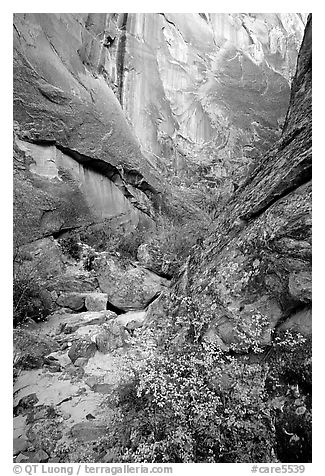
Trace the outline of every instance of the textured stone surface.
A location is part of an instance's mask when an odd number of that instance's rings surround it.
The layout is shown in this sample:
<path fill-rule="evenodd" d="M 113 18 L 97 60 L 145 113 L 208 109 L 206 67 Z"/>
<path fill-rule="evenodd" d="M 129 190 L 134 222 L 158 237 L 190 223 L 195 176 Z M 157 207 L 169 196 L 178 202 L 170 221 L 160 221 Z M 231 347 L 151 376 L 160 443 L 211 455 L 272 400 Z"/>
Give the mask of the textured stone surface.
<path fill-rule="evenodd" d="M 103 293 L 91 293 L 93 294 L 88 294 L 85 298 L 85 307 L 86 307 L 88 311 L 99 311 L 106 310 L 107 302 L 108 298 L 107 294 Z"/>
<path fill-rule="evenodd" d="M 239 183 L 249 164 L 273 143 L 280 131 L 289 99 L 289 85 L 306 17 L 299 14 L 125 14 L 36 14 L 14 14 L 14 110 L 15 132 L 14 155 L 14 213 L 15 241 L 24 243 L 69 229 L 112 218 L 127 227 L 135 226 L 140 222 L 150 224 L 153 211 L 150 199 L 182 214 L 196 209 L 185 196 L 184 189 L 163 180 L 162 176 L 179 174 L 189 179 L 189 186 L 203 175 L 204 180 L 218 185 L 218 196 L 227 197 Z"/>
<path fill-rule="evenodd" d="M 42 337 L 38 335 L 37 331 L 29 331 L 22 329 L 15 329 L 13 338 L 14 350 L 14 363 L 17 368 L 29 369 L 32 368 L 40 368 L 44 363 L 45 356 L 58 349 L 58 345 L 56 341 L 49 337 Z"/>
<path fill-rule="evenodd" d="M 96 271 L 100 289 L 108 295 L 108 301 L 116 307 L 126 311 L 139 310 L 143 310 L 152 300 L 156 296 L 170 284 L 166 279 L 160 277 L 146 269 L 130 264 L 123 266 L 111 257 L 108 256 L 99 260 L 96 264 Z"/>
<path fill-rule="evenodd" d="M 108 431 L 108 428 L 101 424 L 96 422 L 83 422 L 75 425 L 71 428 L 71 436 L 80 442 L 97 440 L 97 439 L 106 435 Z"/>
<path fill-rule="evenodd" d="M 272 14 L 234 13 L 230 14 L 166 13 L 133 13 L 113 15 L 109 18 L 109 24 L 114 31 L 115 41 L 109 49 L 111 57 L 110 75 L 116 84 L 122 105 L 146 154 L 164 173 L 173 172 L 183 178 L 187 176 L 190 183 L 202 173 L 210 183 L 219 183 L 216 192 L 230 193 L 245 174 L 250 163 L 263 155 L 280 135 L 290 96 L 290 83 L 295 71 L 297 57 L 303 34 L 306 15 L 298 14 Z"/>
<path fill-rule="evenodd" d="M 256 326 L 260 324 L 260 332 L 254 339 L 263 344 L 270 342 L 271 332 L 279 323 L 297 312 L 310 298 L 311 244 L 311 19 L 307 26 L 298 60 L 297 71 L 293 84 L 289 108 L 282 136 L 274 148 L 260 160 L 246 181 L 238 190 L 215 222 L 210 235 L 192 255 L 187 267 L 185 283 L 182 283 L 182 292 L 188 294 L 208 325 L 218 328 L 217 335 L 227 344 L 234 342 L 244 343 L 249 341 L 256 332 Z"/>
<path fill-rule="evenodd" d="M 140 264 L 146 268 L 154 272 L 159 275 L 168 275 L 169 269 L 168 264 L 164 258 L 163 254 L 159 248 L 154 242 L 150 241 L 149 243 L 145 243 L 140 245 L 137 251 L 137 258 Z"/>
<path fill-rule="evenodd" d="M 91 292 L 95 291 L 98 287 L 98 283 L 96 277 L 92 276 L 87 272 L 77 270 L 73 272 L 68 270 L 66 273 L 59 274 L 50 279 L 46 280 L 46 287 L 50 292 L 55 291 L 58 295 L 62 292 L 66 293 L 73 292 L 77 292 L 82 293 Z"/>
<path fill-rule="evenodd" d="M 88 312 L 75 313 L 71 314 L 63 311 L 56 312 L 48 316 L 48 321 L 41 324 L 43 333 L 44 331 L 48 335 L 58 335 L 61 331 L 66 334 L 70 334 L 76 332 L 80 329 L 85 328 L 89 328 L 89 326 L 100 326 L 106 321 L 117 317 L 115 313 L 109 310 L 94 312 L 86 311 Z"/>
<path fill-rule="evenodd" d="M 63 229 L 68 229 L 99 221 L 107 220 L 119 217 L 119 223 L 125 225 L 128 221 L 136 226 L 139 220 L 137 211 L 114 182 L 98 171 L 83 165 L 68 155 L 59 150 L 55 145 L 39 145 L 16 139 L 16 143 L 21 154 L 25 159 L 25 172 L 15 173 L 16 188 L 15 205 L 17 210 L 15 216 L 19 217 L 23 213 L 17 208 L 23 206 L 28 216 L 32 216 L 39 225 L 38 230 L 31 229 L 32 223 L 24 223 L 27 217 L 21 216 L 19 224 L 25 224 L 24 228 L 29 232 L 30 237 L 32 232 L 44 235 L 55 233 Z M 37 189 L 31 203 L 27 201 L 33 189 Z M 27 202 L 22 203 L 24 197 Z"/>
<path fill-rule="evenodd" d="M 146 317 L 146 311 L 134 312 L 131 311 L 124 314 L 119 315 L 116 319 L 116 323 L 117 322 L 122 325 L 127 329 L 129 330 L 133 330 L 142 326 Z"/>
<path fill-rule="evenodd" d="M 151 174 L 152 166 L 142 155 L 136 139 L 127 123 L 119 103 L 112 90 L 105 69 L 107 50 L 104 45 L 106 14 L 95 15 L 94 21 L 86 14 L 14 14 L 14 115 L 16 138 L 14 151 L 15 163 L 15 225 L 22 241 L 27 242 L 45 235 L 119 215 L 121 223 L 134 226 L 151 211 L 151 205 L 147 196 L 155 192 L 155 185 L 160 183 Z"/>
<path fill-rule="evenodd" d="M 83 338 L 73 343 L 68 353 L 68 355 L 72 362 L 74 363 L 79 359 L 88 359 L 94 355 L 96 351 L 96 347 L 95 343 L 88 338 Z"/>
<path fill-rule="evenodd" d="M 298 332 L 304 336 L 311 336 L 312 332 L 312 309 L 306 308 L 290 316 L 284 323 L 279 326 L 279 330 L 287 331 L 286 330 L 294 331 Z"/>
<path fill-rule="evenodd" d="M 85 295 L 81 293 L 61 293 L 56 302 L 60 306 L 69 308 L 73 310 L 80 310 L 84 307 L 85 303 Z"/>
<path fill-rule="evenodd" d="M 25 451 L 28 447 L 29 446 L 28 443 L 25 439 L 21 438 L 14 438 L 13 441 L 13 454 L 16 455 L 20 453 L 21 452 Z"/>
<path fill-rule="evenodd" d="M 105 311 L 107 304 L 107 294 L 103 293 L 70 292 L 66 293 L 61 293 L 56 302 L 59 306 L 69 308 L 73 310 L 80 310 L 85 307 L 87 311 L 92 312 Z"/>
<path fill-rule="evenodd" d="M 100 334 L 96 335 L 95 340 L 97 347 L 98 351 L 105 354 L 111 352 L 116 349 L 125 345 L 127 338 L 127 334 L 123 326 L 116 320 L 113 320 L 103 325 Z"/>
<path fill-rule="evenodd" d="M 32 268 L 34 272 L 37 272 L 37 276 L 43 279 L 49 279 L 62 273 L 65 268 L 65 259 L 61 249 L 57 242 L 51 237 L 34 241 L 33 243 L 20 247 L 20 254 L 25 258 L 23 263 Z"/>

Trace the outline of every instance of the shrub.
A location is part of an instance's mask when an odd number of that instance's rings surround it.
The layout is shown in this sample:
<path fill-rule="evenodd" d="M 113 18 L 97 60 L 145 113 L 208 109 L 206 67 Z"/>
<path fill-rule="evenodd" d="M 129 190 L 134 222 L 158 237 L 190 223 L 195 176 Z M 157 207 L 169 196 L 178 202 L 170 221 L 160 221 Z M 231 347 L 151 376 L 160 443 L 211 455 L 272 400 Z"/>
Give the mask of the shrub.
<path fill-rule="evenodd" d="M 146 240 L 149 233 L 141 229 L 137 229 L 128 233 L 119 234 L 116 246 L 116 250 L 121 254 L 121 256 L 127 259 L 137 259 L 137 251 L 140 245 Z"/>
<path fill-rule="evenodd" d="M 153 328 L 142 330 L 139 341 L 150 345 L 145 361 L 134 369 L 134 382 L 119 387 L 117 392 L 119 408 L 122 416 L 115 430 L 119 452 L 115 461 L 161 463 L 220 462 L 276 462 L 279 457 L 281 461 L 298 462 L 309 461 L 311 449 L 311 425 L 310 398 L 305 389 L 310 376 L 310 343 L 301 336 L 290 333 L 275 338 L 271 351 L 266 353 L 254 343 L 248 342 L 250 353 L 242 354 L 242 345 L 227 354 L 212 344 L 200 343 L 199 335 L 203 327 L 200 322 L 205 320 L 194 308 L 190 298 L 183 303 L 172 294 L 173 304 L 164 325 L 159 332 Z M 185 327 L 187 336 L 180 337 Z M 173 308 L 178 311 L 174 315 Z"/>
<path fill-rule="evenodd" d="M 120 253 L 122 258 L 129 259 L 136 259 L 137 248 L 142 244 L 150 233 L 145 228 L 139 227 L 131 231 L 125 231 L 122 227 L 116 228 L 111 227 L 108 223 L 99 225 L 92 226 L 80 231 L 80 241 L 97 251 L 100 252 L 106 251 L 112 253 Z"/>
<path fill-rule="evenodd" d="M 216 346 L 186 344 L 180 349 L 171 345 L 169 339 L 164 348 L 153 349 L 148 356 L 142 370 L 137 370 L 135 381 L 119 391 L 119 404 L 123 415 L 119 434 L 123 435 L 124 443 L 121 447 L 120 460 L 130 462 L 164 462 L 179 463 L 202 462 L 253 462 L 272 461 L 273 435 L 270 410 L 267 404 L 264 388 L 266 365 L 250 364 L 244 359 L 240 359 L 224 354 Z"/>
<path fill-rule="evenodd" d="M 305 462 L 312 462 L 312 425 L 311 410 L 312 400 L 311 396 L 312 374 L 312 353 L 311 338 L 305 338 L 299 334 L 287 332 L 276 337 L 272 353 L 270 357 L 270 371 L 267 376 L 266 387 L 275 407 L 275 415 L 274 422 L 276 434 L 276 452 L 280 460 L 290 463 Z"/>
<path fill-rule="evenodd" d="M 71 234 L 64 237 L 59 240 L 60 244 L 63 252 L 64 253 L 69 256 L 75 260 L 79 260 L 80 259 L 81 249 L 78 238 L 76 234 Z"/>
<path fill-rule="evenodd" d="M 147 242 L 155 258 L 156 264 L 158 259 L 161 270 L 167 275 L 171 277 L 176 276 L 192 250 L 196 246 L 200 246 L 207 235 L 209 227 L 211 223 L 211 218 L 203 214 L 201 218 L 193 217 L 184 222 L 171 220 L 161 216 L 157 221 L 157 229 L 147 237 Z"/>
<path fill-rule="evenodd" d="M 50 310 L 42 288 L 42 284 L 38 276 L 37 263 L 30 261 L 27 256 L 24 256 L 16 252 L 14 257 L 13 276 L 13 319 L 14 327 L 24 322 L 27 318 L 31 318 L 36 321 L 41 321 L 49 314 Z"/>

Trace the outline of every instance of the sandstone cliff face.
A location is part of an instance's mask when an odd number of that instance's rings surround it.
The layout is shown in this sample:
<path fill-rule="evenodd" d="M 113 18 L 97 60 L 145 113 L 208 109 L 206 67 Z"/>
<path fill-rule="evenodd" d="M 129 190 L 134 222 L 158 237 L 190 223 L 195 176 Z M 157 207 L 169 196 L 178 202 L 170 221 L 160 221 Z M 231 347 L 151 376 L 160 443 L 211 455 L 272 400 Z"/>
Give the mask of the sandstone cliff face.
<path fill-rule="evenodd" d="M 30 215 L 34 221 L 24 232 L 26 240 L 35 239 L 39 235 L 53 234 L 65 229 L 111 217 L 122 217 L 122 222 L 137 224 L 142 216 L 150 216 L 150 202 L 148 197 L 155 193 L 157 182 L 150 173 L 150 165 L 142 156 L 136 139 L 127 124 L 119 104 L 103 72 L 106 49 L 104 45 L 106 14 L 97 15 L 94 22 L 85 14 L 17 14 L 14 18 L 14 105 L 16 174 L 15 203 L 18 213 L 24 216 Z"/>
<path fill-rule="evenodd" d="M 125 226 L 134 226 L 153 217 L 151 198 L 164 195 L 169 204 L 178 202 L 178 208 L 182 197 L 175 186 L 185 182 L 189 187 L 202 176 L 215 190 L 215 198 L 226 199 L 240 182 L 250 163 L 273 143 L 279 132 L 288 105 L 290 79 L 293 73 L 305 19 L 299 14 L 144 14 L 16 14 L 14 18 L 14 101 L 15 141 L 15 217 L 24 242 L 106 219 L 114 219 Z M 180 174 L 181 180 L 174 183 L 173 189 L 162 178 Z M 176 199 L 166 198 L 178 194 Z"/>
<path fill-rule="evenodd" d="M 138 13 L 111 16 L 111 38 L 116 38 L 109 48 L 112 63 L 116 63 L 117 67 L 109 72 L 115 83 L 122 106 L 141 144 L 144 154 L 165 173 L 176 175 L 189 184 L 203 175 L 210 184 L 216 185 L 216 194 L 229 195 L 247 172 L 248 166 L 257 158 L 262 156 L 279 137 L 288 106 L 291 80 L 295 71 L 297 56 L 303 34 L 305 17 L 298 14 L 149 14 Z"/>
<path fill-rule="evenodd" d="M 194 306 L 204 318 L 207 325 L 205 339 L 217 342 L 226 348 L 236 343 L 256 342 L 263 345 L 271 342 L 273 329 L 279 329 L 284 321 L 286 328 L 293 328 L 307 334 L 311 331 L 311 116 L 311 18 L 309 18 L 298 60 L 297 72 L 293 83 L 289 109 L 281 138 L 272 150 L 262 158 L 246 181 L 237 191 L 214 225 L 211 234 L 199 249 L 192 254 L 187 270 L 181 283 L 187 294 L 192 297 Z"/>

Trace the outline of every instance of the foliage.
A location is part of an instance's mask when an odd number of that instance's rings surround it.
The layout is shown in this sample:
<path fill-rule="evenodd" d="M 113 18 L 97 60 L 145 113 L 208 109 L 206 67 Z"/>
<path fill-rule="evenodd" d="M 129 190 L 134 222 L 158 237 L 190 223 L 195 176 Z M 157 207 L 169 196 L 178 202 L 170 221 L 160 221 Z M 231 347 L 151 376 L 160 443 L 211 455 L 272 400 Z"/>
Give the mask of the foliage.
<path fill-rule="evenodd" d="M 173 277 L 177 275 L 193 248 L 201 245 L 208 232 L 209 226 L 211 225 L 212 217 L 203 213 L 200 217 L 193 217 L 184 222 L 180 221 L 175 221 L 165 217 L 160 217 L 157 221 L 157 229 L 148 236 L 147 241 L 149 248 L 154 256 L 159 260 L 161 269 L 167 274 Z"/>
<path fill-rule="evenodd" d="M 79 232 L 80 243 L 81 242 L 91 247 L 98 252 L 106 251 L 112 253 L 119 253 L 123 259 L 136 259 L 137 249 L 144 241 L 148 232 L 142 227 L 138 227 L 132 231 L 125 231 L 122 227 L 118 228 L 111 227 L 109 224 L 101 224 L 84 229 Z"/>
<path fill-rule="evenodd" d="M 63 252 L 67 255 L 76 260 L 80 259 L 81 247 L 78 238 L 76 234 L 70 234 L 60 239 L 59 242 L 61 246 Z"/>
<path fill-rule="evenodd" d="M 43 291 L 42 286 L 37 269 L 37 263 L 31 261 L 29 257 L 16 252 L 14 256 L 13 273 L 13 320 L 14 326 L 21 324 L 28 318 L 31 318 L 36 321 L 40 321 L 44 319 L 49 312 L 49 307 Z"/>
<path fill-rule="evenodd" d="M 299 334 L 286 331 L 276 337 L 270 358 L 270 371 L 267 376 L 266 387 L 275 410 L 276 452 L 281 461 L 296 463 L 301 462 L 312 462 L 312 425 L 311 410 L 312 400 L 311 396 L 312 374 L 312 353 L 311 338 L 305 338 Z"/>
<path fill-rule="evenodd" d="M 119 387 L 118 399 L 121 418 L 115 427 L 117 455 L 114 461 L 163 463 L 216 462 L 262 462 L 289 461 L 302 462 L 310 460 L 311 418 L 309 397 L 305 387 L 309 376 L 310 358 L 310 343 L 301 335 L 289 332 L 276 336 L 269 352 L 259 346 L 258 341 L 265 330 L 264 319 L 257 315 L 255 331 L 249 336 L 247 347 L 233 345 L 231 352 L 225 353 L 215 345 L 200 342 L 200 335 L 204 327 L 204 317 L 198 312 L 190 298 L 177 298 L 174 294 L 171 307 L 177 310 L 176 315 L 171 312 L 158 333 L 154 327 L 141 332 L 141 341 L 146 342 L 147 356 L 143 364 L 134 369 L 134 382 Z M 279 400 L 284 403 L 284 409 L 276 404 Z M 182 335 L 182 328 L 186 336 Z"/>
<path fill-rule="evenodd" d="M 151 252 L 160 264 L 161 269 L 166 270 L 166 275 L 175 276 L 179 271 L 192 249 L 196 246 L 200 246 L 207 233 L 213 217 L 205 213 L 198 217 L 194 216 L 183 223 L 177 218 L 158 217 L 155 228 L 151 229 L 140 227 L 130 231 L 126 231 L 122 228 L 113 228 L 108 224 L 95 225 L 79 230 L 78 233 L 72 234 L 60 239 L 61 247 L 66 254 L 77 260 L 81 259 L 83 243 L 92 249 L 94 253 L 104 251 L 113 254 L 117 253 L 121 260 L 136 260 L 138 248 L 142 244 L 147 243 Z M 90 271 L 92 258 L 90 255 L 85 261 L 85 267 Z"/>
<path fill-rule="evenodd" d="M 120 253 L 121 257 L 128 259 L 137 259 L 137 251 L 139 247 L 144 241 L 146 238 L 146 231 L 137 229 L 128 233 L 120 234 L 119 237 L 116 248 L 117 252 Z"/>
<path fill-rule="evenodd" d="M 143 368 L 135 372 L 135 379 L 132 385 L 120 389 L 119 402 L 123 417 L 119 434 L 123 436 L 124 444 L 119 457 L 122 461 L 135 462 L 253 462 L 272 461 L 273 433 L 270 410 L 265 399 L 264 384 L 267 369 L 267 365 L 252 365 L 245 359 L 239 359 L 223 353 L 214 345 L 200 345 L 184 344 L 180 349 L 165 341 L 165 347 L 151 350 Z"/>

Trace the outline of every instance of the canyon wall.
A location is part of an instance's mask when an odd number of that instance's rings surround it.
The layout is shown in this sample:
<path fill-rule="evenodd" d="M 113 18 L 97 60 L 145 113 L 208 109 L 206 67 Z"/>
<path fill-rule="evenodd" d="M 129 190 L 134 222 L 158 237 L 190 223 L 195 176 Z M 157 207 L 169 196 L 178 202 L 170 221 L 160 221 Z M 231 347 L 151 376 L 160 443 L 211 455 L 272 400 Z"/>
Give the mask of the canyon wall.
<path fill-rule="evenodd" d="M 15 221 L 23 242 L 104 220 L 114 219 L 117 223 L 133 227 L 142 222 L 149 223 L 154 214 L 152 201 L 170 209 L 175 207 L 180 214 L 192 206 L 188 191 L 202 181 L 214 190 L 215 200 L 227 200 L 240 183 L 248 168 L 279 136 L 289 99 L 290 83 L 304 26 L 305 16 L 298 14 L 120 14 L 114 13 L 66 14 L 14 14 L 14 93 Z"/>
<path fill-rule="evenodd" d="M 144 154 L 164 173 L 179 177 L 174 182 L 191 185 L 202 177 L 219 193 L 229 196 L 245 176 L 250 165 L 267 151 L 280 136 L 289 101 L 291 81 L 295 72 L 297 55 L 301 44 L 305 23 L 305 14 L 148 14 L 138 13 L 110 18 L 112 42 L 109 51 L 118 68 L 109 71 L 115 83 L 123 109 L 139 140 Z"/>
<path fill-rule="evenodd" d="M 14 19 L 14 116 L 15 142 L 14 146 L 15 168 L 15 212 L 16 224 L 24 242 L 111 217 L 120 218 L 120 222 L 135 226 L 142 218 L 146 219 L 152 215 L 150 197 L 158 192 L 160 183 L 151 172 L 152 167 L 142 155 L 137 140 L 125 119 L 119 103 L 103 74 L 98 56 L 104 56 L 103 35 L 97 35 L 88 27 L 86 14 L 15 14 Z M 100 29 L 106 18 L 105 14 L 97 17 Z M 85 48 L 88 53 L 87 62 L 84 57 Z"/>
<path fill-rule="evenodd" d="M 258 161 L 255 168 L 242 186 L 238 188 L 229 202 L 214 223 L 210 234 L 202 244 L 191 254 L 185 274 L 179 284 L 180 293 L 185 293 L 193 299 L 193 304 L 205 321 L 205 340 L 218 343 L 228 350 L 234 343 L 245 346 L 268 345 L 278 330 L 291 328 L 309 336 L 311 332 L 311 193 L 312 189 L 311 178 L 311 58 L 312 50 L 311 17 L 309 17 L 303 42 L 299 55 L 296 75 L 293 82 L 289 108 L 280 140 L 265 156 Z"/>

